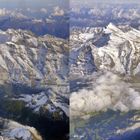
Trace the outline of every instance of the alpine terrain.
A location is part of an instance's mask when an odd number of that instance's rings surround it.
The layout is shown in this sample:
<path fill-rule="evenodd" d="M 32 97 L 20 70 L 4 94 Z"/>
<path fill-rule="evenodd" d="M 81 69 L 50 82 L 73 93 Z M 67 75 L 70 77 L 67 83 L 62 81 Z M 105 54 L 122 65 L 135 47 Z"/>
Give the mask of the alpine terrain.
<path fill-rule="evenodd" d="M 29 31 L 21 30 L 9 29 L 5 31 L 0 31 L 0 92 L 1 99 L 0 106 L 0 112 L 1 116 L 0 121 L 0 135 L 5 139 L 21 139 L 28 140 L 34 139 L 38 140 L 58 137 L 61 139 L 65 139 L 68 132 L 68 115 L 69 117 L 68 108 L 68 95 L 69 91 L 67 78 L 69 70 L 68 65 L 68 61 L 69 51 L 68 44 L 66 40 L 54 37 L 49 35 L 39 36 L 38 37 Z M 61 124 L 61 129 L 59 128 Z"/>
<path fill-rule="evenodd" d="M 70 99 L 71 130 L 71 139 L 79 138 L 82 140 L 96 139 L 105 140 L 124 140 L 129 138 L 129 140 L 134 139 L 132 138 L 138 139 L 140 136 L 140 121 L 139 123 L 140 116 L 139 112 L 140 108 L 140 77 L 140 31 L 128 25 L 120 25 L 116 26 L 115 24 L 111 23 L 105 27 L 72 27 L 71 30 L 70 43 L 71 47 L 70 56 L 70 90 L 71 94 Z"/>

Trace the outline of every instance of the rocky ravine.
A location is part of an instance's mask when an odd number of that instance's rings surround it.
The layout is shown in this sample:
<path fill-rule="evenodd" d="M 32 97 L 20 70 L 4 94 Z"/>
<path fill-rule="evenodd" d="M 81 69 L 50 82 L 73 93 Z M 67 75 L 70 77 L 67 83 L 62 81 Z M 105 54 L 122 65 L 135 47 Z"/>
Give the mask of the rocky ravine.
<path fill-rule="evenodd" d="M 57 38 L 47 35 L 41 37 L 37 37 L 28 31 L 8 29 L 7 31 L 0 31 L 0 81 L 1 103 L 0 107 L 1 117 L 15 120 L 23 124 L 35 127 L 40 133 L 43 139 L 51 139 L 52 136 L 61 138 L 60 139 L 68 133 L 68 118 L 69 114 L 68 109 L 68 95 L 69 91 L 67 79 L 69 70 L 68 66 L 68 62 L 69 50 L 67 41 L 62 39 Z M 5 129 L 2 128 L 0 131 L 2 132 L 1 135 L 5 137 L 9 137 L 8 133 L 5 133 Z M 62 126 L 61 131 L 59 128 L 60 124 Z M 22 129 L 20 129 L 20 131 L 27 131 Z M 10 129 L 8 127 L 8 132 Z M 24 139 L 24 135 L 22 138 Z"/>

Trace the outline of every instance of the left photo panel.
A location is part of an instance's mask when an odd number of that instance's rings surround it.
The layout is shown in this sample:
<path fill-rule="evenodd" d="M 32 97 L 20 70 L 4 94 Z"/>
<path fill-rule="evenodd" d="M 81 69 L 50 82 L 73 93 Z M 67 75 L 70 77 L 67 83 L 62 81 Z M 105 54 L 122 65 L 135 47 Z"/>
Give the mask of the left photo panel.
<path fill-rule="evenodd" d="M 69 0 L 0 0 L 0 139 L 5 140 L 69 140 L 69 86 L 68 82 L 69 66 L 69 46 L 68 42 L 69 36 Z"/>

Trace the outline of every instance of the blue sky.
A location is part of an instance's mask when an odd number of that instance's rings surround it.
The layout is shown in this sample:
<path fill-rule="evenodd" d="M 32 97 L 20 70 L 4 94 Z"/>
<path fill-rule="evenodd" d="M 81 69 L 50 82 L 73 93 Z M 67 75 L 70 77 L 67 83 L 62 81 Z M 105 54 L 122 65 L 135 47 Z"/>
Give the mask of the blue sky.
<path fill-rule="evenodd" d="M 91 3 L 95 2 L 108 3 L 140 3 L 140 0 L 69 0 L 72 2 L 76 2 L 81 3 L 86 2 Z"/>
<path fill-rule="evenodd" d="M 19 8 L 30 7 L 38 8 L 43 7 L 47 7 L 57 5 L 62 6 L 66 6 L 70 3 L 69 2 L 68 0 L 0 0 L 0 7 L 11 8 L 16 8 L 21 7 Z"/>
<path fill-rule="evenodd" d="M 92 1 L 104 2 L 115 3 L 140 3 L 140 0 L 89 0 Z"/>
<path fill-rule="evenodd" d="M 70 0 L 71 6 L 74 5 L 80 5 L 78 6 L 82 5 L 80 6 L 87 4 L 85 5 L 89 5 L 89 6 L 94 4 L 95 3 L 104 3 L 117 4 L 115 3 L 122 4 L 136 4 L 134 3 L 139 4 L 140 4 L 140 0 Z"/>
<path fill-rule="evenodd" d="M 132 4 L 136 4 L 140 5 L 140 0 L 70 0 L 70 7 L 74 7 L 77 6 L 75 7 L 80 6 L 81 7 L 82 6 L 86 6 L 93 7 L 95 3 L 101 3 L 105 4 L 103 3 L 112 4 L 127 4 L 131 5 Z"/>
<path fill-rule="evenodd" d="M 67 6 L 68 8 L 69 2 L 73 4 L 77 4 L 76 3 L 83 5 L 85 3 L 91 4 L 95 2 L 108 3 L 139 3 L 140 5 L 140 0 L 0 0 L 0 9 L 1 7 L 8 8 L 19 8 L 17 7 L 23 8 L 27 7 L 32 8 L 32 7 L 36 8 L 45 7 L 50 7 L 55 5 L 63 7 L 65 6 L 65 7 Z"/>

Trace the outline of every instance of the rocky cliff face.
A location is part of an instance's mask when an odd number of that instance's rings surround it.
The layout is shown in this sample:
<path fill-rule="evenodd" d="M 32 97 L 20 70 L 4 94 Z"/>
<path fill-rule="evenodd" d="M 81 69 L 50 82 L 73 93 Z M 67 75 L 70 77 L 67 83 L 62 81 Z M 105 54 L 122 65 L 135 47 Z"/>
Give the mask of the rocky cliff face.
<path fill-rule="evenodd" d="M 21 30 L 14 30 L 10 29 L 5 32 L 0 32 L 1 41 L 0 46 L 0 57 L 1 65 L 0 63 L 1 82 L 8 81 L 12 82 L 16 82 L 29 85 L 31 86 L 35 86 L 40 85 L 45 86 L 48 84 L 60 84 L 64 81 L 62 80 L 67 78 L 68 70 L 68 49 L 67 42 L 62 39 L 57 39 L 50 36 L 46 36 L 38 37 L 35 36 L 29 32 Z"/>
<path fill-rule="evenodd" d="M 96 64 L 99 69 L 104 69 L 113 71 L 125 74 L 134 75 L 139 74 L 140 70 L 140 40 L 139 42 L 140 36 L 140 31 L 136 30 L 132 28 L 125 30 L 128 28 L 124 28 L 122 29 L 112 24 L 109 24 L 105 30 L 104 32 L 104 36 L 107 35 L 109 36 L 109 40 L 105 42 L 107 44 L 99 48 L 95 48 L 92 50 L 92 54 L 94 55 L 95 61 Z M 98 47 L 98 43 L 97 46 Z"/>
<path fill-rule="evenodd" d="M 42 36 L 38 37 L 28 31 L 20 30 L 9 29 L 6 31 L 0 31 L 0 86 L 1 100 L 0 104 L 1 117 L 15 120 L 16 121 L 21 122 L 25 125 L 29 125 L 34 127 L 39 130 L 44 139 L 49 139 L 52 132 L 50 129 L 51 125 L 55 130 L 52 131 L 57 131 L 56 137 L 63 136 L 68 132 L 68 115 L 69 117 L 68 108 L 68 96 L 69 90 L 68 86 L 68 82 L 69 62 L 68 64 L 69 57 L 69 53 L 68 42 L 65 40 L 53 37 L 49 35 Z M 26 128 L 28 127 L 23 127 L 21 128 L 14 128 L 14 130 L 8 129 L 9 134 L 5 132 L 4 128 L 2 128 L 3 136 L 10 138 L 18 137 L 22 136 L 24 140 L 29 139 L 35 139 Z M 62 125 L 62 130 L 58 129 L 59 125 Z"/>
<path fill-rule="evenodd" d="M 0 118 L 0 129 L 2 130 L 1 133 L 1 139 L 8 140 L 13 139 L 17 139 L 32 140 L 42 140 L 42 138 L 35 128 L 27 126 L 22 125 L 14 121 L 6 119 Z"/>
<path fill-rule="evenodd" d="M 75 54 L 78 56 L 71 62 L 73 62 L 78 65 L 78 67 L 81 63 L 81 59 L 83 58 L 84 66 L 86 66 L 87 62 L 85 58 L 83 56 L 87 54 L 87 49 L 88 49 L 90 53 L 89 54 L 86 58 L 90 58 L 87 60 L 91 60 L 93 64 L 92 68 L 93 66 L 100 70 L 107 70 L 120 73 L 123 74 L 135 75 L 139 74 L 140 70 L 140 40 L 139 42 L 140 36 L 140 31 L 137 30 L 128 26 L 116 26 L 111 23 L 105 28 L 98 28 L 84 29 L 85 32 L 82 31 L 83 29 L 75 34 L 77 32 L 73 31 L 72 34 L 71 39 L 74 40 L 80 40 L 80 43 L 78 43 L 80 47 L 79 48 L 75 45 L 71 51 L 73 55 Z M 89 69 L 89 66 L 87 66 L 86 69 Z M 84 74 L 84 69 L 81 69 Z M 73 68 L 73 63 L 72 64 L 72 70 Z M 82 36 L 83 38 L 80 37 Z"/>
<path fill-rule="evenodd" d="M 110 93 L 112 94 L 111 98 L 111 102 L 113 101 L 112 108 L 115 104 L 116 110 L 122 110 L 123 107 L 126 107 L 124 103 L 129 104 L 131 109 L 129 110 L 139 110 L 139 92 L 140 90 L 138 86 L 140 82 L 139 76 L 140 72 L 140 31 L 128 26 L 116 26 L 111 23 L 105 28 L 85 28 L 81 29 L 79 28 L 72 30 L 71 40 L 77 42 L 72 44 L 73 48 L 72 46 L 70 53 L 70 62 L 71 82 L 70 87 L 72 94 L 70 98 L 71 108 L 71 116 L 76 112 L 78 115 L 95 112 L 98 112 L 97 108 L 102 106 L 102 103 L 109 103 L 108 96 Z M 119 90 L 121 89 L 121 85 L 125 86 L 121 83 L 122 81 L 126 84 L 126 88 L 121 91 L 119 96 Z M 118 83 L 118 84 L 113 82 L 113 78 L 114 76 L 121 80 Z M 118 100 L 117 104 L 114 103 L 113 98 L 114 98 L 116 102 L 116 95 L 118 96 Z M 131 106 L 130 99 L 134 103 L 134 107 Z M 131 95 L 129 100 L 129 97 L 125 94 L 126 90 L 129 95 Z M 102 83 L 98 83 L 98 78 L 103 77 L 99 81 Z M 104 95 L 105 93 L 107 96 L 105 96 L 108 101 L 105 101 Z M 98 99 L 97 96 L 99 96 L 99 100 L 104 100 L 98 103 Z M 110 73 L 108 79 L 105 75 Z M 107 85 L 104 85 L 103 80 L 107 84 Z M 132 88 L 132 90 L 128 91 L 127 90 Z M 136 96 L 136 99 L 131 96 Z M 79 75 L 76 77 L 75 79 L 75 75 Z M 115 78 L 115 82 L 118 80 Z M 125 100 L 126 97 L 127 99 L 126 103 Z M 84 107 L 86 108 L 84 113 Z M 107 110 L 106 106 L 104 110 Z M 115 87 L 112 89 L 113 85 Z M 115 95 L 115 90 L 117 94 Z M 107 86 L 110 83 L 109 87 Z M 123 98 L 124 94 L 125 98 Z"/>
<path fill-rule="evenodd" d="M 140 125 L 139 121 L 140 115 L 139 111 L 140 109 L 140 80 L 139 76 L 140 72 L 140 31 L 135 29 L 128 26 L 117 26 L 110 24 L 105 28 L 77 28 L 73 30 L 71 35 L 72 45 L 70 53 L 70 71 L 71 75 L 70 88 L 71 94 L 70 98 L 70 102 L 71 130 L 71 139 L 73 140 L 76 138 L 87 140 L 90 139 L 106 139 L 110 140 L 127 139 L 139 138 L 140 131 Z"/>

